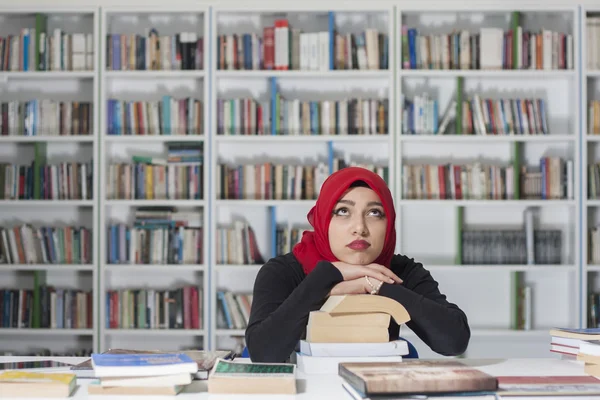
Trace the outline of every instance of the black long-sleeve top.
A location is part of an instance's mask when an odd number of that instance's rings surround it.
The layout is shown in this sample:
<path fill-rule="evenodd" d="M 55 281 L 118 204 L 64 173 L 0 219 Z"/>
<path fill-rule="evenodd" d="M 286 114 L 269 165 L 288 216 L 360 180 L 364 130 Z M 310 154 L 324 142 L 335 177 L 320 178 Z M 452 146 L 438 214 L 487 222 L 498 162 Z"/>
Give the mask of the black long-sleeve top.
<path fill-rule="evenodd" d="M 325 261 L 319 262 L 313 271 L 307 275 L 292 252 L 271 259 L 260 269 L 255 280 L 250 319 L 245 334 L 247 348 L 252 362 L 285 362 L 295 349 L 299 340 L 306 338 L 306 327 L 310 312 L 321 308 L 334 284 L 344 281 L 341 273 L 332 263 Z M 412 318 L 406 325 L 435 352 L 442 355 L 458 355 L 464 353 L 470 339 L 470 330 L 466 315 L 458 306 L 447 301 L 446 296 L 439 291 L 438 284 L 422 264 L 402 255 L 394 255 L 391 265 L 391 270 L 404 281 L 400 284 L 383 283 L 378 294 L 401 302 Z M 389 327 L 390 341 L 398 338 L 399 326 L 392 318 Z"/>

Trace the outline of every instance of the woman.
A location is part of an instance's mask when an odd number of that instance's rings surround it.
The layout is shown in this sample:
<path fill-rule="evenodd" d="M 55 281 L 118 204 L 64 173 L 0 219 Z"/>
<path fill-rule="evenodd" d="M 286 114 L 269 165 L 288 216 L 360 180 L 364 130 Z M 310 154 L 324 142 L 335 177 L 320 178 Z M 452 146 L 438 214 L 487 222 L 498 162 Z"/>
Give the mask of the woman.
<path fill-rule="evenodd" d="M 352 294 L 371 294 L 385 296 L 400 302 L 407 310 L 412 319 L 406 324 L 434 351 L 443 355 L 460 355 L 466 350 L 470 337 L 470 332 L 466 315 L 454 304 L 448 302 L 438 289 L 438 284 L 421 264 L 403 255 L 394 255 L 396 239 L 395 226 L 395 211 L 391 194 L 384 180 L 375 173 L 359 167 L 341 169 L 330 176 L 323 184 L 315 206 L 309 212 L 308 219 L 315 231 L 305 231 L 301 240 L 290 253 L 271 258 L 260 270 L 255 281 L 250 319 L 245 336 L 250 358 L 255 362 L 285 362 L 293 352 L 299 340 L 304 338 L 309 312 L 319 309 L 329 295 Z M 390 340 L 398 339 L 399 327 L 392 319 L 389 328 Z"/>

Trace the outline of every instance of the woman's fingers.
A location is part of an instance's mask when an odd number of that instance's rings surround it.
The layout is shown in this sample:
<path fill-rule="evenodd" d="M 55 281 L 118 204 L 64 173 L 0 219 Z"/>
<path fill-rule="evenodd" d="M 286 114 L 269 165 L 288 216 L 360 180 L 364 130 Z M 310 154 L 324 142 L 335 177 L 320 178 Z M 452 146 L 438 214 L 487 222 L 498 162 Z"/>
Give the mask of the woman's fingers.
<path fill-rule="evenodd" d="M 373 263 L 368 265 L 367 264 L 367 268 L 371 268 L 376 270 L 379 271 L 384 274 L 388 277 L 393 279 L 395 281 L 393 282 L 401 283 L 403 282 L 401 278 L 400 278 L 390 269 L 383 266 L 382 265 Z"/>
<path fill-rule="evenodd" d="M 395 283 L 394 279 L 381 272 L 376 269 L 367 267 L 362 267 L 364 271 L 364 275 L 366 275 L 372 277 L 381 281 L 386 282 L 391 284 Z"/>

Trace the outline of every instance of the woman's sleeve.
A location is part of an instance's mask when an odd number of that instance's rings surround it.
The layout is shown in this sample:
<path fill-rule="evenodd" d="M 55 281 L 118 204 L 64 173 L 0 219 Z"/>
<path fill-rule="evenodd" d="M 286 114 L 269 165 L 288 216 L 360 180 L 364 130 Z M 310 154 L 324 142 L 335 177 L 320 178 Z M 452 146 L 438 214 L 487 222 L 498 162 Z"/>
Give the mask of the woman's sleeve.
<path fill-rule="evenodd" d="M 255 280 L 250 318 L 245 334 L 246 342 L 251 360 L 255 362 L 285 362 L 292 353 L 305 330 L 310 311 L 316 310 L 320 308 L 325 298 L 335 284 L 340 282 L 344 279 L 338 269 L 330 263 L 325 261 L 320 262 L 311 273 L 296 286 L 297 279 L 294 275 L 294 268 L 273 258 L 261 268 Z"/>
<path fill-rule="evenodd" d="M 412 259 L 402 256 L 403 272 L 400 276 L 403 280 L 403 284 L 390 284 L 384 283 L 381 288 L 379 294 L 394 299 L 403 305 L 407 310 L 411 319 L 406 325 L 435 352 L 442 355 L 451 356 L 460 355 L 466 351 L 470 338 L 470 330 L 466 314 L 456 305 L 447 301 L 445 296 L 438 288 L 438 284 L 421 263 L 417 263 Z"/>

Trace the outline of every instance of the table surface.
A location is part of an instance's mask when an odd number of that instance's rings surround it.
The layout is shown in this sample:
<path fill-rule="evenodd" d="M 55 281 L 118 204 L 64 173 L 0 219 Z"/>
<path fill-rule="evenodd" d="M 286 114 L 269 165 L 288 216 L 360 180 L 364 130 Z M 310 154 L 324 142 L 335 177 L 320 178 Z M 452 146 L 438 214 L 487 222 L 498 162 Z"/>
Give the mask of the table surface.
<path fill-rule="evenodd" d="M 298 394 L 294 396 L 272 395 L 216 395 L 207 393 L 206 381 L 195 381 L 174 398 L 183 400 L 190 399 L 200 400 L 209 399 L 237 400 L 246 399 L 266 399 L 272 400 L 289 399 L 346 399 L 351 400 L 350 395 L 343 389 L 341 384 L 342 380 L 339 376 L 327 374 L 321 375 L 306 375 L 299 371 L 297 377 L 297 388 Z M 553 358 L 545 358 L 539 359 L 526 358 L 522 359 L 460 359 L 465 363 L 495 376 L 530 376 L 537 375 L 548 376 L 552 375 L 569 376 L 584 375 L 582 362 L 571 360 L 564 360 Z M 78 387 L 70 398 L 74 400 L 107 398 L 111 400 L 120 400 L 131 399 L 131 396 L 108 396 L 88 395 L 86 386 L 92 379 L 78 379 Z M 0 356 L 0 363 L 7 362 L 52 360 L 72 364 L 76 364 L 87 359 L 80 357 L 28 357 Z M 493 399 L 498 396 L 469 396 L 469 400 Z M 173 396 L 144 396 L 153 400 L 173 399 Z M 69 371 L 68 367 L 43 369 L 47 371 L 58 372 Z M 595 399 L 600 399 L 600 397 L 578 396 L 576 400 Z M 540 397 L 509 397 L 509 399 L 524 399 L 528 398 L 540 400 Z M 546 399 L 566 399 L 566 397 L 542 397 Z M 3 400 L 8 398 L 0 395 Z M 436 399 L 432 395 L 429 399 Z"/>

